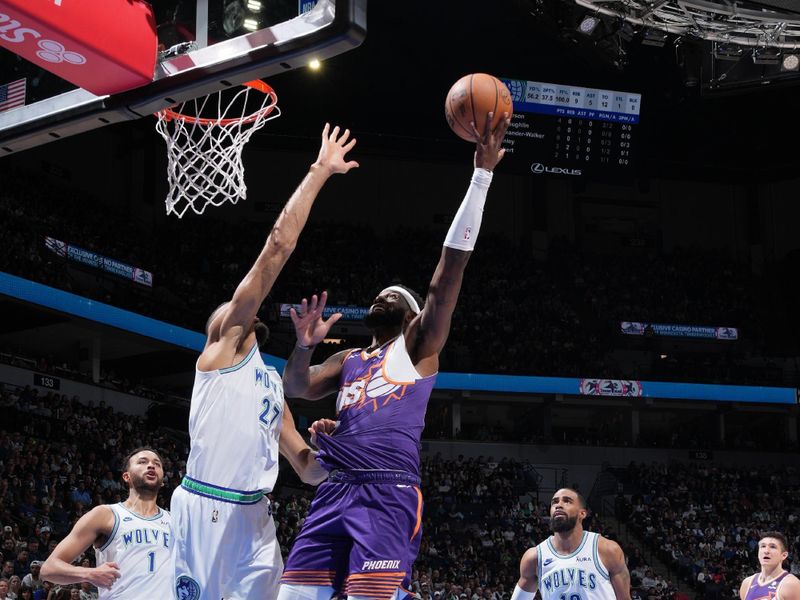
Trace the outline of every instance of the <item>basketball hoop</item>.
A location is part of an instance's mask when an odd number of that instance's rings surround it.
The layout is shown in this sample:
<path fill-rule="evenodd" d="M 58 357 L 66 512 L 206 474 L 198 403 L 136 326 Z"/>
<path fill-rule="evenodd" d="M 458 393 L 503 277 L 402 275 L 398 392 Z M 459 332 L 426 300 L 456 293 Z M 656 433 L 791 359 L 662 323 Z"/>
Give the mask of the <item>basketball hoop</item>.
<path fill-rule="evenodd" d="M 241 150 L 253 134 L 270 120 L 281 115 L 277 103 L 277 96 L 271 86 L 260 80 L 246 82 L 227 103 L 223 98 L 224 90 L 162 110 L 157 113 L 156 129 L 167 143 L 169 191 L 166 198 L 166 213 L 175 213 L 180 219 L 188 208 L 201 215 L 209 204 L 219 206 L 227 201 L 236 204 L 238 200 L 247 198 Z M 253 110 L 257 100 L 261 106 Z M 252 93 L 256 100 L 250 99 Z"/>

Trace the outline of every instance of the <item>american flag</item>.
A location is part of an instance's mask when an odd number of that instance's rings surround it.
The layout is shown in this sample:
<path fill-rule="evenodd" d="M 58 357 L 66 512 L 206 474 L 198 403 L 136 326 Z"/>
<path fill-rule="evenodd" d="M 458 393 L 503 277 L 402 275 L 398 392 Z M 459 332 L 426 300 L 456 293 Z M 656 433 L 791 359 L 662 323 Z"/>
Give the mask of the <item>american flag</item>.
<path fill-rule="evenodd" d="M 60 256 L 65 257 L 67 256 L 67 244 L 64 242 L 48 236 L 49 237 L 45 237 L 45 245 L 47 249 L 55 253 Z"/>
<path fill-rule="evenodd" d="M 24 78 L 0 86 L 0 112 L 2 112 L 25 104 L 26 86 L 26 79 Z"/>

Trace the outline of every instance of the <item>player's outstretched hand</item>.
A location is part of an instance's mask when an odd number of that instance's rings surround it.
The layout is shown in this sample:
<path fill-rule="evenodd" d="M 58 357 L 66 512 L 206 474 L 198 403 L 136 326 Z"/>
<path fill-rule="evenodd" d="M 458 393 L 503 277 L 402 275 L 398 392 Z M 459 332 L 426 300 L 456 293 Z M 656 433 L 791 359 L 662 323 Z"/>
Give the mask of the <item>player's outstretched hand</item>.
<path fill-rule="evenodd" d="M 119 565 L 115 562 L 107 562 L 89 570 L 87 580 L 98 588 L 102 588 L 109 589 L 120 576 Z"/>
<path fill-rule="evenodd" d="M 317 444 L 317 438 L 318 434 L 322 433 L 327 435 L 331 435 L 337 426 L 337 422 L 330 419 L 321 419 L 312 423 L 308 430 L 311 435 L 311 443 L 316 446 Z"/>
<path fill-rule="evenodd" d="M 303 297 L 299 312 L 292 308 L 290 310 L 290 316 L 295 327 L 298 345 L 308 347 L 316 345 L 326 337 L 331 328 L 341 317 L 342 313 L 336 313 L 330 316 L 326 322 L 322 317 L 327 300 L 327 292 L 325 291 L 318 297 L 313 295 L 310 303 Z"/>
<path fill-rule="evenodd" d="M 486 118 L 483 136 L 478 131 L 474 122 L 471 122 L 472 131 L 475 139 L 477 140 L 474 162 L 475 167 L 493 171 L 496 166 L 504 156 L 505 151 L 502 147 L 502 143 L 506 132 L 510 124 L 510 115 L 506 112 L 503 113 L 503 119 L 499 121 L 496 127 L 492 129 L 493 112 L 488 112 Z"/>
<path fill-rule="evenodd" d="M 350 139 L 350 132 L 348 128 L 340 135 L 340 127 L 336 125 L 331 133 L 330 129 L 330 125 L 326 122 L 322 134 L 322 141 L 320 151 L 315 165 L 327 170 L 330 174 L 341 173 L 346 173 L 352 168 L 360 166 L 356 161 L 346 161 L 346 154 L 355 146 L 356 142 L 355 138 Z"/>

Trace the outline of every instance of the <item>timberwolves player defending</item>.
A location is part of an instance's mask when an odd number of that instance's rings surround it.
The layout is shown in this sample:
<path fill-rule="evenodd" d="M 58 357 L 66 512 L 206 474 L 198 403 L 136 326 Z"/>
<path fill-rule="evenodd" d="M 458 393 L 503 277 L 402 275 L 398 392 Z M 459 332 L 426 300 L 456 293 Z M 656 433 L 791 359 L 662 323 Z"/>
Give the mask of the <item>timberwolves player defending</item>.
<path fill-rule="evenodd" d="M 344 158 L 355 143 L 346 129 L 340 136 L 339 126 L 330 131 L 325 124 L 319 156 L 278 217 L 254 265 L 236 289 L 231 300 L 217 308 L 207 322 L 207 343 L 197 362 L 189 422 L 191 446 L 184 479 L 172 498 L 175 538 L 175 594 L 178 600 L 267 600 L 276 598 L 283 564 L 266 493 L 271 492 L 277 478 L 279 453 L 283 454 L 305 482 L 317 484 L 327 476 L 295 428 L 291 415 L 285 404 L 281 380 L 274 368 L 265 365 L 258 350 L 268 336 L 268 330 L 255 316 L 296 245 L 317 194 L 331 175 L 348 171 L 358 164 Z"/>
<path fill-rule="evenodd" d="M 123 480 L 129 485 L 129 496 L 123 503 L 97 506 L 80 518 L 66 538 L 60 542 L 42 566 L 41 577 L 56 584 L 69 584 L 87 581 L 98 587 L 100 600 L 140 600 L 144 598 L 172 598 L 173 577 L 172 556 L 173 547 L 170 514 L 157 506 L 156 502 L 159 491 L 163 484 L 163 467 L 159 454 L 147 448 L 139 448 L 128 455 L 123 466 Z M 97 568 L 85 568 L 71 564 L 91 545 L 95 547 Z"/>
<path fill-rule="evenodd" d="M 776 598 L 780 600 L 800 600 L 800 580 L 783 568 L 783 562 L 788 558 L 788 547 L 786 538 L 783 534 L 776 532 L 766 532 L 758 544 L 758 558 L 761 568 L 760 572 L 744 579 L 740 588 L 739 595 L 741 600 L 772 600 Z"/>
<path fill-rule="evenodd" d="M 420 491 L 419 452 L 426 408 L 439 366 L 439 355 L 447 338 L 465 268 L 475 245 L 493 170 L 504 154 L 500 146 L 509 123 L 508 114 L 492 131 L 490 114 L 483 137 L 474 131 L 477 143 L 471 184 L 450 228 L 423 307 L 421 298 L 403 286 L 390 286 L 378 293 L 365 321 L 374 337 L 368 348 L 340 352 L 317 366 L 309 367 L 312 350 L 326 335 L 336 317 L 322 321 L 326 295 L 301 304 L 300 313 L 292 313 L 298 340 L 284 372 L 285 393 L 290 397 L 320 399 L 338 390 L 337 409 L 339 423 L 333 435 L 318 434 L 319 461 L 331 474 L 327 483 L 322 484 L 290 553 L 278 600 L 326 600 L 343 589 L 349 599 L 386 600 L 405 596 L 402 587 L 418 552 L 421 534 L 422 495 Z"/>
<path fill-rule="evenodd" d="M 630 600 L 630 577 L 623 552 L 618 544 L 595 533 L 584 531 L 582 523 L 588 513 L 584 498 L 576 490 L 564 488 L 557 491 L 551 500 L 550 513 L 550 523 L 553 536 L 526 552 L 521 559 L 519 580 L 510 600 L 533 600 L 538 587 L 543 600 Z"/>

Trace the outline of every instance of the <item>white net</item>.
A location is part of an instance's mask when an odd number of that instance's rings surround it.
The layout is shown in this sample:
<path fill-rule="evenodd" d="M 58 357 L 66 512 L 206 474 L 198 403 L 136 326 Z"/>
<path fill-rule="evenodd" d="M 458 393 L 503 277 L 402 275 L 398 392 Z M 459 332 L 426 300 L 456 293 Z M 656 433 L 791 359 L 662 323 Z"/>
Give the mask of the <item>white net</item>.
<path fill-rule="evenodd" d="M 271 120 L 281 115 L 273 89 L 260 81 L 246 83 L 230 100 L 224 100 L 222 91 L 200 98 L 187 101 L 175 107 L 158 112 L 156 129 L 167 143 L 169 189 L 166 199 L 167 215 L 175 213 L 180 219 L 189 208 L 201 215 L 209 205 L 219 206 L 227 201 L 235 204 L 246 196 L 242 150 L 253 134 Z M 261 106 L 253 111 L 256 100 Z"/>

